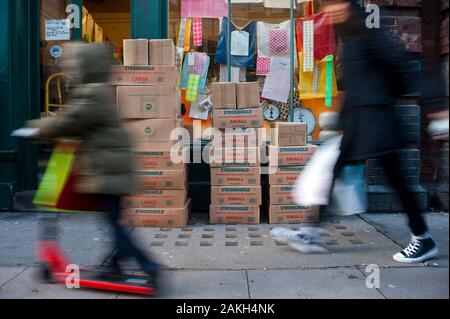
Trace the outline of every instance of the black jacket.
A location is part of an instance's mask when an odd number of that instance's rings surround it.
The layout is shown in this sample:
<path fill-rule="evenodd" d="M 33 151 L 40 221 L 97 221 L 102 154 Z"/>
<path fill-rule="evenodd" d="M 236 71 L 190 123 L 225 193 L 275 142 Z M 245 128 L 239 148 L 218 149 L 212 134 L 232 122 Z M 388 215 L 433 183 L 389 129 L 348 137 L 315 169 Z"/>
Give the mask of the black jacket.
<path fill-rule="evenodd" d="M 399 125 L 396 121 L 394 105 L 398 98 L 405 95 L 419 95 L 421 90 L 419 83 L 421 73 L 417 62 L 407 53 L 402 51 L 399 45 L 395 44 L 379 29 L 367 29 L 361 24 L 360 31 L 343 36 L 343 87 L 346 97 L 341 113 L 339 127 L 344 133 L 342 149 L 342 157 L 348 161 L 364 160 L 382 155 L 396 150 L 402 146 L 402 142 L 398 129 Z M 444 104 L 435 103 L 436 99 L 429 106 L 435 109 L 442 108 Z M 436 95 L 435 91 L 432 95 Z"/>

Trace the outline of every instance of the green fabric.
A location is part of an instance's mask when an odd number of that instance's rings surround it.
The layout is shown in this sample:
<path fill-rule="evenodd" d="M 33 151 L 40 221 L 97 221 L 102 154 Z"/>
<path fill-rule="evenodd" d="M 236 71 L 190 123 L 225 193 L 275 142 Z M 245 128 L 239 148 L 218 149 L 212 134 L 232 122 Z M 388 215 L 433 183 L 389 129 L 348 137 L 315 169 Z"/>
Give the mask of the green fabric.
<path fill-rule="evenodd" d="M 333 55 L 328 55 L 326 58 L 326 89 L 325 106 L 331 107 L 333 102 Z"/>
<path fill-rule="evenodd" d="M 200 76 L 195 74 L 190 74 L 189 76 L 187 89 L 186 94 L 186 101 L 193 102 L 195 102 L 197 99 L 198 90 L 199 88 Z"/>

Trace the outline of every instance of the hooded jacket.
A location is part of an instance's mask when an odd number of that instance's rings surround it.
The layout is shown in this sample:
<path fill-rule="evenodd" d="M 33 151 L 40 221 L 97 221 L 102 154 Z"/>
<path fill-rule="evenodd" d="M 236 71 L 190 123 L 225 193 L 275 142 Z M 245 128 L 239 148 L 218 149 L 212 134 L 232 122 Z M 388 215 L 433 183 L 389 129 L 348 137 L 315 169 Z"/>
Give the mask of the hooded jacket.
<path fill-rule="evenodd" d="M 74 169 L 76 174 L 75 185 L 75 191 L 81 193 L 111 195 L 126 195 L 132 193 L 134 188 L 133 167 L 133 159 L 129 137 L 121 125 L 113 96 L 112 88 L 105 84 L 109 78 L 112 61 L 110 52 L 106 46 L 98 44 L 89 45 L 75 44 L 70 47 L 67 54 L 72 66 L 76 65 L 78 77 L 76 86 L 70 93 L 68 102 L 62 113 L 55 117 L 30 122 L 29 126 L 39 128 L 39 138 L 48 139 L 66 138 L 79 141 L 79 145 Z"/>

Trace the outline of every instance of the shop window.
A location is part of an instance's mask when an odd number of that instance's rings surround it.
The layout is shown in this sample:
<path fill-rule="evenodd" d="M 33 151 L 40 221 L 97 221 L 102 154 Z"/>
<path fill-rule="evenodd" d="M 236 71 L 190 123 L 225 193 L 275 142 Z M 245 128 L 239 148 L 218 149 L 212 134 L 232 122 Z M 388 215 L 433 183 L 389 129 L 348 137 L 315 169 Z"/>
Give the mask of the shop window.
<path fill-rule="evenodd" d="M 320 141 L 319 135 L 322 130 L 319 125 L 319 117 L 323 112 L 337 111 L 339 99 L 336 77 L 339 72 L 338 45 L 332 26 L 326 26 L 320 12 L 320 1 L 294 1 L 294 20 L 291 21 L 290 0 L 230 0 L 230 15 L 228 11 L 228 4 L 222 0 L 169 0 L 169 35 L 185 56 L 184 65 L 189 56 L 198 53 L 203 53 L 209 58 L 209 68 L 205 81 L 200 83 L 202 93 L 209 94 L 212 83 L 225 81 L 240 82 L 258 82 L 260 87 L 261 104 L 265 111 L 265 126 L 268 127 L 272 121 L 303 121 L 310 125 L 311 141 Z M 228 19 L 230 23 L 230 45 L 226 46 Z M 294 113 L 291 112 L 290 92 L 294 92 Z M 186 126 L 192 124 L 192 118 L 185 114 L 184 118 Z M 195 102 L 183 101 L 188 112 Z M 294 64 L 290 59 L 291 40 L 293 43 Z M 289 76 L 293 67 L 295 74 L 292 86 Z M 211 120 L 204 120 L 201 126 L 211 126 Z M 290 23 L 294 23 L 294 34 L 291 34 Z M 231 63 L 227 66 L 228 58 Z"/>

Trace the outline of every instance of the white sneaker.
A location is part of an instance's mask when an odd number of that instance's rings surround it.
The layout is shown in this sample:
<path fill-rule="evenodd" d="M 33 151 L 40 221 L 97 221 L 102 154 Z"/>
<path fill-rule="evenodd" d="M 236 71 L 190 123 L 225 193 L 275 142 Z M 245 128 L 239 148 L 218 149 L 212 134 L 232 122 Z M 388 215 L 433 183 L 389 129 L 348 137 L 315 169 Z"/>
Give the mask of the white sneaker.
<path fill-rule="evenodd" d="M 326 253 L 329 251 L 327 249 L 317 244 L 322 242 L 321 235 L 328 233 L 325 229 L 309 227 L 302 228 L 298 231 L 295 231 L 284 228 L 278 227 L 273 229 L 271 233 L 274 239 L 279 242 L 286 243 L 292 248 L 301 253 L 309 254 L 310 253 Z"/>

